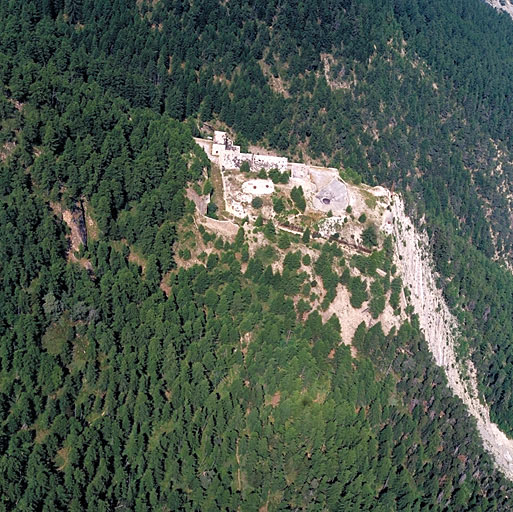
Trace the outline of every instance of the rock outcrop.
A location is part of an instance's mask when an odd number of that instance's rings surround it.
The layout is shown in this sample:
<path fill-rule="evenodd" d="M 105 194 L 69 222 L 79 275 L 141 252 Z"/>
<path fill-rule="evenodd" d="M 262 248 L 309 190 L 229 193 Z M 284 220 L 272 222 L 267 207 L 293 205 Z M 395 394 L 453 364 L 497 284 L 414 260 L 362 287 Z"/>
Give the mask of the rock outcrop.
<path fill-rule="evenodd" d="M 433 270 L 433 262 L 429 253 L 427 236 L 418 232 L 406 213 L 401 198 L 394 194 L 392 208 L 394 220 L 395 249 L 396 263 L 401 272 L 404 285 L 408 287 L 411 293 L 410 300 L 419 318 L 419 323 L 431 352 L 437 364 L 443 368 L 446 374 L 449 387 L 466 405 L 470 414 L 474 417 L 485 448 L 493 457 L 497 466 L 509 479 L 513 481 L 513 440 L 509 439 L 490 419 L 489 409 L 484 400 L 479 398 L 477 388 L 477 381 L 475 368 L 471 361 L 456 361 L 455 344 L 458 332 L 458 323 L 450 311 L 439 288 L 437 287 Z"/>
<path fill-rule="evenodd" d="M 513 18 L 513 2 L 510 0 L 485 0 L 488 4 L 497 9 L 505 11 L 507 13 Z"/>

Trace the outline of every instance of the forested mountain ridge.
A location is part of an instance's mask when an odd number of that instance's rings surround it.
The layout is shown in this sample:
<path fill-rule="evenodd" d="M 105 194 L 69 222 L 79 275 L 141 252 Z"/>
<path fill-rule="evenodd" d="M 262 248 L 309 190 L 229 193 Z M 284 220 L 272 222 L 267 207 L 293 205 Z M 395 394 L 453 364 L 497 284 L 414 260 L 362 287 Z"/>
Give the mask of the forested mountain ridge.
<path fill-rule="evenodd" d="M 351 291 L 356 310 L 371 299 L 374 313 L 401 288 L 383 244 L 362 258 L 343 257 L 337 244 L 277 235 L 273 223 L 250 226 L 257 231 L 226 238 L 194 224 L 193 205 L 184 199 L 188 186 L 210 194 L 214 170 L 190 136 L 198 133 L 194 118 L 234 127 L 241 140 L 271 144 L 280 150 L 344 164 L 346 176 L 358 181 L 358 171 L 370 182 L 393 181 L 407 193 L 423 193 L 416 213 L 425 214 L 440 277 L 447 277 L 446 296 L 470 334 L 484 342 L 471 348 L 488 399 L 501 390 L 493 407 L 506 428 L 511 407 L 508 383 L 511 277 L 487 258 L 494 253 L 482 198 L 490 205 L 496 233 L 505 220 L 497 214 L 496 178 L 484 172 L 500 148 L 505 180 L 508 172 L 508 107 L 497 81 L 507 81 L 507 51 L 475 61 L 458 46 L 467 67 L 478 70 L 463 88 L 457 83 L 466 73 L 453 73 L 454 51 L 430 53 L 423 28 L 433 19 L 436 30 L 449 34 L 453 25 L 440 25 L 443 6 L 452 24 L 464 12 L 463 36 L 468 37 L 476 19 L 497 23 L 491 36 L 507 46 L 508 29 L 500 16 L 487 14 L 474 2 L 431 3 L 371 2 L 255 4 L 251 2 L 162 3 L 153 8 L 141 2 L 2 2 L 0 30 L 0 237 L 2 287 L 0 303 L 0 507 L 6 510 L 341 510 L 510 510 L 511 484 L 495 471 L 462 404 L 449 391 L 442 371 L 433 364 L 414 314 L 397 330 L 384 333 L 381 324 L 360 327 L 354 335 L 355 358 L 340 341 L 341 328 L 334 318 L 322 318 L 322 304 L 332 287 Z M 91 263 L 92 273 L 68 260 L 66 225 L 52 212 L 52 203 L 67 211 L 86 200 L 99 232 L 76 257 Z M 251 236 L 265 237 L 267 250 L 252 253 L 249 244 Z M 301 209 L 300 192 L 275 208 Z M 327 81 L 321 59 L 333 61 Z M 389 47 L 389 30 L 403 31 Z M 401 55 L 417 44 L 419 56 Z M 487 84 L 481 71 L 488 66 L 492 80 Z M 346 73 L 351 76 L 349 94 L 344 93 Z M 277 56 L 264 62 L 272 44 Z M 501 58 L 505 75 L 494 72 Z M 385 267 L 384 277 L 376 272 L 376 262 Z M 477 38 L 475 48 L 490 47 Z M 342 43 L 342 57 L 332 49 Z M 269 69 L 277 81 L 266 81 Z"/>
<path fill-rule="evenodd" d="M 183 98 L 175 115 L 186 115 L 196 107 L 201 119 L 215 118 L 229 125 L 250 142 L 262 139 L 277 149 L 326 160 L 335 166 L 340 163 L 362 174 L 369 183 L 384 183 L 401 187 L 418 218 L 425 214 L 436 265 L 445 283 L 446 298 L 462 318 L 467 339 L 462 348 L 470 352 L 479 371 L 482 392 L 492 407 L 492 415 L 510 434 L 511 372 L 504 370 L 513 363 L 511 312 L 512 281 L 510 273 L 489 262 L 489 258 L 511 259 L 511 178 L 512 164 L 509 90 L 513 74 L 511 21 L 478 0 L 449 2 L 341 2 L 334 6 L 327 2 L 312 2 L 308 7 L 289 3 L 258 8 L 249 3 L 225 5 L 213 3 L 203 8 L 180 3 L 142 8 L 141 14 L 152 21 L 156 38 L 165 36 L 171 60 L 172 101 Z M 197 87 L 180 92 L 188 65 L 190 77 L 196 76 Z M 477 267 L 469 271 L 470 262 Z"/>

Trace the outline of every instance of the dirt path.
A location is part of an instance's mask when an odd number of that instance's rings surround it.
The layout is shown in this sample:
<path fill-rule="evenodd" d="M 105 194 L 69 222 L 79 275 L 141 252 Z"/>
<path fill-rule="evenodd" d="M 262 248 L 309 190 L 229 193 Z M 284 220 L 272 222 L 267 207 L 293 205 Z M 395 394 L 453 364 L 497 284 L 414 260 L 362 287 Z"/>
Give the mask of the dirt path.
<path fill-rule="evenodd" d="M 239 446 L 239 439 L 237 439 L 236 446 L 236 459 L 238 467 L 237 468 L 238 491 L 242 491 L 242 487 L 241 474 L 240 466 L 241 462 L 240 463 Z"/>
<path fill-rule="evenodd" d="M 513 480 L 513 442 L 491 421 L 488 406 L 478 399 L 476 371 L 471 361 L 466 361 L 462 364 L 458 364 L 455 353 L 455 341 L 458 330 L 457 321 L 450 311 L 443 297 L 441 290 L 437 288 L 433 271 L 433 262 L 427 250 L 428 245 L 426 236 L 417 232 L 411 221 L 405 214 L 403 202 L 398 196 L 394 196 L 392 211 L 394 216 L 395 252 L 395 262 L 401 271 L 403 282 L 411 290 L 411 301 L 419 318 L 419 323 L 436 363 L 444 369 L 451 389 L 467 406 L 470 414 L 474 417 L 485 448 L 494 458 L 497 468 L 503 472 L 508 479 Z"/>
<path fill-rule="evenodd" d="M 165 293 L 166 297 L 169 297 L 171 293 L 171 286 L 169 285 L 169 281 L 172 271 L 168 271 L 163 277 L 161 281 L 159 286 L 161 290 Z"/>
<path fill-rule="evenodd" d="M 304 233 L 303 231 L 292 229 L 280 224 L 277 224 L 277 229 L 296 235 L 302 236 Z"/>

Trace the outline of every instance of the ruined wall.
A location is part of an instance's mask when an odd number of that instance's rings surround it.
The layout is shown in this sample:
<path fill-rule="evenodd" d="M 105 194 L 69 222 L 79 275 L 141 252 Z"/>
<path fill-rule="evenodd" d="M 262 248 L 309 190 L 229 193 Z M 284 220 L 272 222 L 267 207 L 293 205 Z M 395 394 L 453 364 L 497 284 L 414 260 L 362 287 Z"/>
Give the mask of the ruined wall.
<path fill-rule="evenodd" d="M 242 184 L 242 191 L 247 194 L 255 195 L 263 195 L 272 194 L 275 188 L 273 183 L 271 180 L 257 179 L 253 179 L 247 181 Z"/>
<path fill-rule="evenodd" d="M 225 149 L 224 145 L 216 144 L 218 143 L 213 143 L 212 146 L 212 154 L 213 156 L 217 156 L 221 155 L 224 151 Z"/>
<path fill-rule="evenodd" d="M 248 153 L 241 153 L 236 146 L 234 150 L 223 149 L 220 154 L 221 158 L 220 164 L 226 169 L 239 169 L 243 162 L 248 162 L 252 172 L 257 172 L 261 169 L 269 170 L 275 168 L 284 173 L 287 169 L 288 159 L 284 157 L 280 157 L 265 155 L 259 155 Z"/>
<path fill-rule="evenodd" d="M 278 157 L 266 155 L 252 155 L 252 161 L 250 164 L 253 170 L 257 171 L 263 168 L 267 171 L 274 168 L 278 169 L 282 173 L 286 171 L 288 163 L 288 159 L 284 157 Z"/>
<path fill-rule="evenodd" d="M 194 137 L 194 141 L 202 148 L 209 157 L 212 153 L 212 141 L 205 139 Z"/>
<path fill-rule="evenodd" d="M 214 132 L 213 143 L 215 144 L 226 145 L 226 142 L 227 136 L 226 132 L 222 131 L 215 130 Z"/>
<path fill-rule="evenodd" d="M 297 163 L 289 163 L 288 168 L 291 174 L 291 178 L 296 179 L 310 179 L 309 174 L 309 168 L 310 167 L 305 164 Z"/>
<path fill-rule="evenodd" d="M 212 141 L 204 139 L 195 138 L 196 143 L 202 147 L 212 161 L 217 164 L 226 169 L 239 169 L 243 162 L 248 162 L 250 166 L 251 171 L 256 172 L 262 169 L 269 170 L 275 168 L 284 173 L 288 167 L 288 159 L 284 157 L 280 157 L 269 155 L 261 155 L 250 153 L 241 153 L 240 146 L 234 145 L 232 140 L 227 136 L 226 132 L 216 130 Z"/>

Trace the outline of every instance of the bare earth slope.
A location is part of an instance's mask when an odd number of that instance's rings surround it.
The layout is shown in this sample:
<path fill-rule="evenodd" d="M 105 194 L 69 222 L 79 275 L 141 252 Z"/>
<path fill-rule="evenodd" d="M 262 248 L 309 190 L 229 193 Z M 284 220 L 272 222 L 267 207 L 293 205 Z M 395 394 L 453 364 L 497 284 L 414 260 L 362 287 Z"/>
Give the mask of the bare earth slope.
<path fill-rule="evenodd" d="M 513 17 L 513 2 L 510 0 L 485 0 L 488 4 L 497 9 L 502 10 L 506 12 L 512 17 Z"/>
<path fill-rule="evenodd" d="M 427 249 L 427 237 L 417 231 L 405 212 L 402 200 L 395 194 L 392 208 L 395 221 L 394 226 L 396 262 L 401 271 L 404 283 L 411 292 L 411 302 L 419 318 L 420 325 L 436 363 L 445 370 L 449 386 L 456 395 L 467 405 L 469 412 L 475 419 L 485 448 L 494 458 L 497 466 L 509 479 L 513 481 L 513 440 L 508 439 L 495 423 L 491 422 L 488 408 L 478 397 L 475 369 L 471 361 L 466 361 L 462 364 L 457 364 L 455 350 L 455 341 L 458 331 L 457 321 L 450 311 L 442 295 L 441 290 L 437 288 L 432 269 L 432 261 Z"/>

